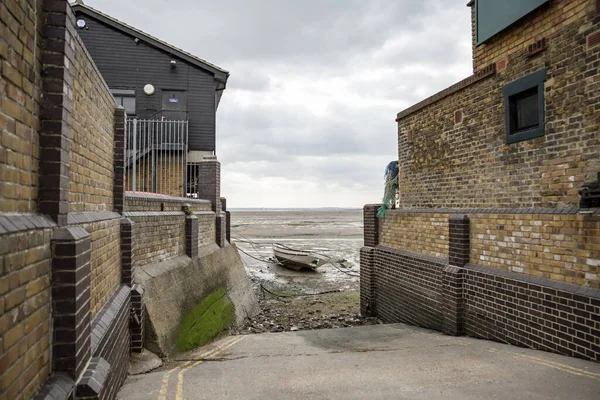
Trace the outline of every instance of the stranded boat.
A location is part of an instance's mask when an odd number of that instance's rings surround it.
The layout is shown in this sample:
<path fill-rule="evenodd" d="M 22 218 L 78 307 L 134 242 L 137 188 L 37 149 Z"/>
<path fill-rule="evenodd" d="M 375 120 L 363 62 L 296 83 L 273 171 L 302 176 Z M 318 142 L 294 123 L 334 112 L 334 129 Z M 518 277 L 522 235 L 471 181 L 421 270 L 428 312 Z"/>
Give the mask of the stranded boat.
<path fill-rule="evenodd" d="M 277 243 L 273 244 L 274 257 L 285 267 L 298 271 L 302 269 L 315 269 L 326 262 L 326 260 L 318 255 L 306 250 L 293 249 L 284 245 Z"/>

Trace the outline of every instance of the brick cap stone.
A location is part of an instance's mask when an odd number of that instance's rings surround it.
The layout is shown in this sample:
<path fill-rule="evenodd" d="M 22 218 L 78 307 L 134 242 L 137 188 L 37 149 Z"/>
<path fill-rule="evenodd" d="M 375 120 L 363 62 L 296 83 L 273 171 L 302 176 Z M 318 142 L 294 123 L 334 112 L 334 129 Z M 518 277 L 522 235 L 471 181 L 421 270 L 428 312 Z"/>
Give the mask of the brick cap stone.
<path fill-rule="evenodd" d="M 187 214 L 186 219 L 191 220 L 196 220 L 199 218 L 195 215 L 188 215 Z"/>
<path fill-rule="evenodd" d="M 132 294 L 141 295 L 139 296 L 143 295 L 143 294 L 145 290 L 143 286 L 139 284 L 134 284 L 131 289 Z"/>
<path fill-rule="evenodd" d="M 75 383 L 71 377 L 64 373 L 58 372 L 48 377 L 38 394 L 32 400 L 59 400 L 67 399 L 72 394 Z"/>
<path fill-rule="evenodd" d="M 94 397 L 99 395 L 102 391 L 109 375 L 110 365 L 103 357 L 96 357 L 91 359 L 87 369 L 77 386 L 77 397 Z"/>
<path fill-rule="evenodd" d="M 51 240 L 56 241 L 78 241 L 83 239 L 90 238 L 90 234 L 84 228 L 78 227 L 70 226 L 72 227 L 65 227 L 59 228 L 53 231 Z"/>
<path fill-rule="evenodd" d="M 134 223 L 131 219 L 127 218 L 121 218 L 120 220 L 120 224 L 122 225 L 126 225 L 133 226 L 134 224 Z"/>

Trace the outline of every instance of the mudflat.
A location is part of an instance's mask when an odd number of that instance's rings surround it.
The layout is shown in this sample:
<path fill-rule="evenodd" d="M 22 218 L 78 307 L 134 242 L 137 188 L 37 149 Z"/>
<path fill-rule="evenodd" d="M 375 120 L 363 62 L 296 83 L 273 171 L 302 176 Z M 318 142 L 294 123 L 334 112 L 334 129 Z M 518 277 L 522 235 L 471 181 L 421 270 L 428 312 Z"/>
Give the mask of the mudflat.
<path fill-rule="evenodd" d="M 233 211 L 231 225 L 232 241 L 238 246 L 248 274 L 259 298 L 262 312 L 239 333 L 279 332 L 283 331 L 341 327 L 370 324 L 375 321 L 359 317 L 359 253 L 363 243 L 363 227 L 362 210 L 291 210 L 287 211 Z M 314 271 L 294 271 L 277 264 L 274 259 L 272 247 L 275 242 L 294 248 L 310 249 L 331 261 Z"/>

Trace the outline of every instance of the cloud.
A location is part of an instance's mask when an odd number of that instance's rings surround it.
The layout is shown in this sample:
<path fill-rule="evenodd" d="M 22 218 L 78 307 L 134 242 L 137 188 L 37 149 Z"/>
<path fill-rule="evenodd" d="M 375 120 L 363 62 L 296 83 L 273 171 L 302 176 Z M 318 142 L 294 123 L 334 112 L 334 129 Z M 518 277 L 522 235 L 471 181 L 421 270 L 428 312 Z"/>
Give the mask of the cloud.
<path fill-rule="evenodd" d="M 471 45 L 470 12 L 464 1 L 424 0 L 313 0 L 293 1 L 271 0 L 223 0 L 219 1 L 195 0 L 86 0 L 89 5 L 231 71 L 231 76 L 217 112 L 217 154 L 222 164 L 222 192 L 231 207 L 280 207 L 361 206 L 365 203 L 380 201 L 383 189 L 383 170 L 389 161 L 397 158 L 397 127 L 394 119 L 398 112 L 471 74 Z"/>

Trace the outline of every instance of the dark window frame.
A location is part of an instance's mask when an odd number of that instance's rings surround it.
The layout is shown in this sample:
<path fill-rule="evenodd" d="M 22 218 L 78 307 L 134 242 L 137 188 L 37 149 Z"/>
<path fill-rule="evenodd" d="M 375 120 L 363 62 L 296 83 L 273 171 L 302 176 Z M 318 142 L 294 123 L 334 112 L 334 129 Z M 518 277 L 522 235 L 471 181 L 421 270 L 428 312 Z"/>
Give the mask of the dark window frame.
<path fill-rule="evenodd" d="M 135 111 L 132 113 L 126 110 L 129 115 L 137 115 L 137 105 L 136 90 L 132 88 L 110 88 L 110 91 L 117 104 L 125 107 L 122 103 L 124 98 L 132 98 L 134 101 L 134 107 Z M 121 98 L 121 105 L 117 101 L 116 97 Z"/>
<path fill-rule="evenodd" d="M 504 97 L 505 118 L 506 143 L 509 144 L 544 136 L 545 132 L 545 91 L 544 84 L 547 78 L 547 69 L 542 69 L 504 85 L 502 89 L 503 99 Z M 515 101 L 518 100 L 518 96 L 531 91 L 537 89 L 538 124 L 530 128 L 520 130 L 516 129 L 515 117 Z"/>

